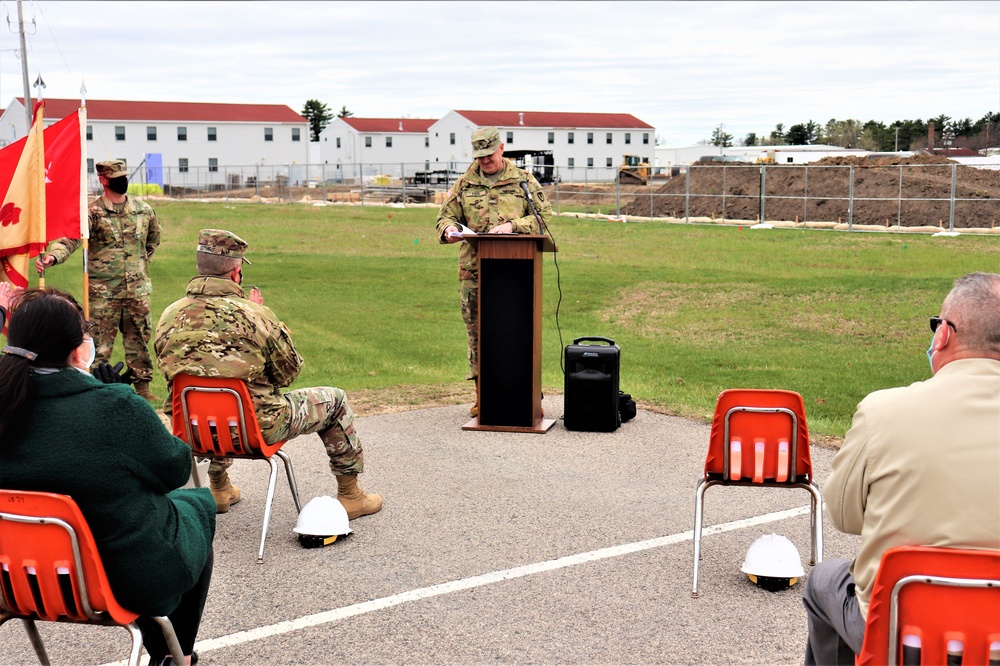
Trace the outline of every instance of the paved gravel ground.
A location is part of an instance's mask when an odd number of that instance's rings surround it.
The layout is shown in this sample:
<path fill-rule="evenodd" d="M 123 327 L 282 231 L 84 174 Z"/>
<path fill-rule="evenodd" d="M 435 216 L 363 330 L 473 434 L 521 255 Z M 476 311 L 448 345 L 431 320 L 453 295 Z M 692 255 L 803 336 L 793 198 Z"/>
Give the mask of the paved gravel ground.
<path fill-rule="evenodd" d="M 215 572 L 197 649 L 203 664 L 802 664 L 806 631 L 801 584 L 774 594 L 753 586 L 739 570 L 748 546 L 763 533 L 782 533 L 796 545 L 809 572 L 809 495 L 804 491 L 712 487 L 706 494 L 705 525 L 721 527 L 704 535 L 699 598 L 691 598 L 695 484 L 702 471 L 709 433 L 708 425 L 645 411 L 613 433 L 570 433 L 559 423 L 544 435 L 462 431 L 468 413 L 467 404 L 362 418 L 356 422 L 365 443 L 367 468 L 361 487 L 384 495 L 383 512 L 351 522 L 355 533 L 324 549 L 302 549 L 291 530 L 296 518 L 287 483 L 280 477 L 263 565 L 255 564 L 268 468 L 257 461 L 236 461 L 231 474 L 244 493 L 243 501 L 218 519 Z M 115 663 L 127 654 L 128 634 L 118 629 L 48 625 L 40 627 L 53 664 Z M 337 491 L 318 437 L 312 434 L 289 443 L 303 501 Z M 16 620 L 0 627 L 0 664 L 37 664 L 25 632 Z M 851 557 L 859 541 L 836 531 L 825 519 L 825 557 Z M 811 454 L 819 483 L 827 478 L 834 450 L 814 447 Z M 549 417 L 562 414 L 562 396 L 548 396 L 542 405 Z"/>

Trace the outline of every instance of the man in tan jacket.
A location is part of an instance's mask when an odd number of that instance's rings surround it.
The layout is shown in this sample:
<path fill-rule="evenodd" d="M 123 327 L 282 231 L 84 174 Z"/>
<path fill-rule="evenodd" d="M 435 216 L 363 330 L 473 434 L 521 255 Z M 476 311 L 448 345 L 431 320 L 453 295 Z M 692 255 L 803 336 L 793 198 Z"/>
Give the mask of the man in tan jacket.
<path fill-rule="evenodd" d="M 809 575 L 803 599 L 810 624 L 805 664 L 851 664 L 861 649 L 872 586 L 883 552 L 895 546 L 916 545 L 1000 549 L 1000 310 L 1000 274 L 973 273 L 958 279 L 943 303 L 939 316 L 931 317 L 932 342 L 928 352 L 933 378 L 907 386 L 877 391 L 867 396 L 859 405 L 843 445 L 835 458 L 823 492 L 831 520 L 842 532 L 861 535 L 861 548 L 853 562 L 840 558 L 824 560 Z"/>

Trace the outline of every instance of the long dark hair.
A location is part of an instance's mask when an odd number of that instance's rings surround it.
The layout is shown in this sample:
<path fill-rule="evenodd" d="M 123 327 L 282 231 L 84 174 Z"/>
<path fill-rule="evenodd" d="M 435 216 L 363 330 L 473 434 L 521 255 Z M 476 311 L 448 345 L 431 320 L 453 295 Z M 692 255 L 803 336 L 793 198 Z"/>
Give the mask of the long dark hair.
<path fill-rule="evenodd" d="M 7 345 L 33 353 L 37 357 L 29 359 L 15 353 L 0 353 L 0 446 L 15 439 L 28 419 L 35 400 L 33 384 L 30 378 L 30 368 L 65 368 L 71 352 L 83 343 L 84 320 L 75 300 L 67 294 L 53 289 L 30 289 L 18 295 L 12 304 L 8 324 Z"/>

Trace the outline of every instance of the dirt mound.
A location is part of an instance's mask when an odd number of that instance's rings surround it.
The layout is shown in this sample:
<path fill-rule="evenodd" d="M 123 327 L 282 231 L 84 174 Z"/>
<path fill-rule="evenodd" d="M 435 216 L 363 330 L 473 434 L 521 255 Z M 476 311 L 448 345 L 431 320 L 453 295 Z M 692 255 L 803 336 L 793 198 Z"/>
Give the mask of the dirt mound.
<path fill-rule="evenodd" d="M 890 156 L 828 156 L 810 164 L 810 166 L 816 165 L 821 166 L 857 166 L 862 167 L 881 166 L 918 165 L 938 165 L 953 164 L 952 160 L 940 155 L 916 154 L 908 157 Z"/>
<path fill-rule="evenodd" d="M 763 208 L 765 221 L 838 222 L 865 225 L 917 227 L 948 227 L 951 213 L 952 173 L 955 169 L 955 228 L 991 228 L 1000 224 L 1000 171 L 956 165 L 942 156 L 918 155 L 907 158 L 828 157 L 808 165 L 768 165 L 762 170 L 762 164 L 691 164 L 689 177 L 675 177 L 653 192 L 637 196 L 621 208 L 624 215 L 659 217 L 697 217 L 757 221 Z"/>

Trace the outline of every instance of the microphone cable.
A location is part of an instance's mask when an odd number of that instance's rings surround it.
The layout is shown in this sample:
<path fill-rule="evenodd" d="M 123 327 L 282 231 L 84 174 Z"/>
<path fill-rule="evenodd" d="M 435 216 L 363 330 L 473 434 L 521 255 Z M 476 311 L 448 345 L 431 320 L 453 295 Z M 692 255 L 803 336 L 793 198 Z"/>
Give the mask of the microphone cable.
<path fill-rule="evenodd" d="M 565 364 L 564 355 L 560 352 L 563 348 L 563 340 L 559 316 L 563 294 L 561 286 L 561 275 L 558 260 L 558 245 L 551 231 L 538 212 L 535 206 L 527 181 L 521 180 L 520 186 L 525 193 L 531 210 L 539 224 L 543 234 L 547 234 L 553 243 L 554 249 L 552 253 L 557 276 L 557 288 L 558 296 L 555 314 L 555 319 L 559 341 L 560 359 L 560 370 L 565 377 Z"/>

